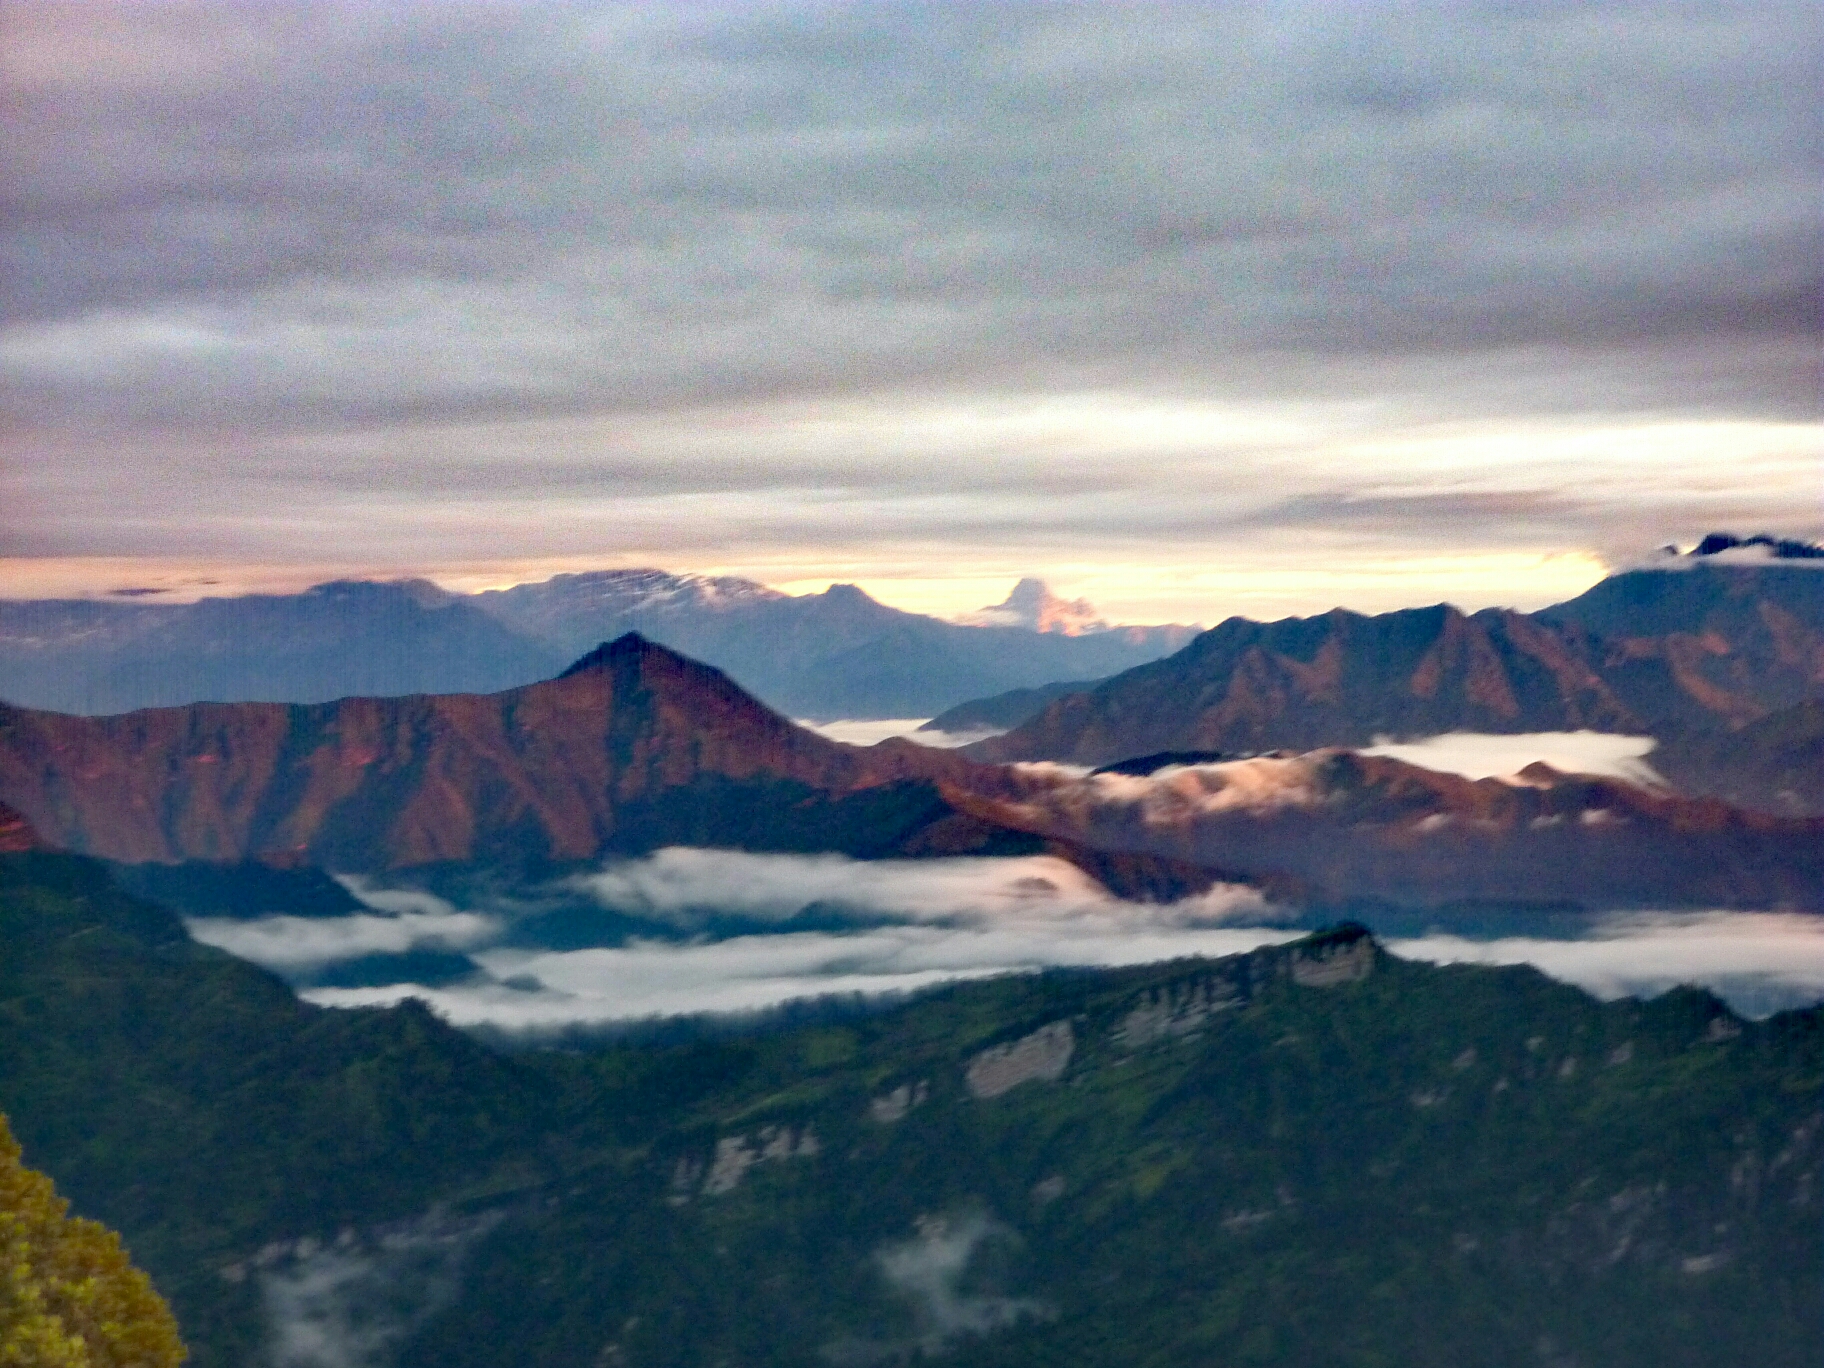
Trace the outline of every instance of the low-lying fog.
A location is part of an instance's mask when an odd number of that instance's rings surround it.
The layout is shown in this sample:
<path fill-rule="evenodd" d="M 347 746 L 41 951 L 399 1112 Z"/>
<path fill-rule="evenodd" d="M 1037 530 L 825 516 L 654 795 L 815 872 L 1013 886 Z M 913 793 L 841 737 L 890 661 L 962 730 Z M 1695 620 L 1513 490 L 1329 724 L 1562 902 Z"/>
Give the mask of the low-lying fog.
<path fill-rule="evenodd" d="M 797 724 L 833 740 L 856 746 L 870 746 L 891 738 L 899 737 L 922 745 L 939 748 L 955 748 L 1002 733 L 998 730 L 992 729 L 958 733 L 936 730 L 919 730 L 931 719 L 852 719 L 823 722 L 795 719 Z"/>
<path fill-rule="evenodd" d="M 1112 897 L 1070 865 L 1050 857 L 861 862 L 840 858 L 673 848 L 616 864 L 533 897 L 460 908 L 423 892 L 348 883 L 369 911 L 334 918 L 193 919 L 195 937 L 270 968 L 296 983 L 305 999 L 332 1007 L 389 1004 L 416 995 L 457 1025 L 543 1031 L 676 1014 L 754 1010 L 806 996 L 903 992 L 954 979 L 1057 966 L 1134 964 L 1182 956 L 1231 954 L 1299 935 L 1294 916 L 1246 888 L 1226 885 L 1170 906 L 1130 903 Z M 1701 983 L 1754 1016 L 1824 999 L 1824 918 L 1768 912 L 1630 913 L 1528 924 L 1513 915 L 1492 934 L 1468 934 L 1462 926 L 1383 937 L 1391 952 L 1420 960 L 1529 964 L 1605 997 L 1654 994 L 1680 983 Z"/>
<path fill-rule="evenodd" d="M 1424 768 L 1458 774 L 1475 779 L 1513 775 L 1539 760 L 1562 772 L 1609 776 L 1639 784 L 1658 785 L 1665 782 L 1643 758 L 1657 745 L 1653 737 L 1579 731 L 1504 735 L 1460 732 L 1438 735 L 1404 743 L 1384 739 L 1361 750 L 1364 754 L 1390 757 Z"/>

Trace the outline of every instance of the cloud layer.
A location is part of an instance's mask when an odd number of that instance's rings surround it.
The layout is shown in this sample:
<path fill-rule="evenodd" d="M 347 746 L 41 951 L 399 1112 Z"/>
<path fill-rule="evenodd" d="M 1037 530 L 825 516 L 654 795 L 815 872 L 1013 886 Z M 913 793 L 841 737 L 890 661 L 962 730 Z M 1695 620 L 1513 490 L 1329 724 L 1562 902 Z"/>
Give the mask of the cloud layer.
<path fill-rule="evenodd" d="M 1059 966 L 1137 964 L 1190 955 L 1222 956 L 1295 937 L 1286 914 L 1247 889 L 1227 887 L 1172 905 L 1131 904 L 1112 898 L 1068 865 L 1048 857 L 863 863 L 832 857 L 674 849 L 607 868 L 572 887 L 607 910 L 669 931 L 634 939 L 608 926 L 598 945 L 559 949 L 515 921 L 524 910 L 461 911 L 414 893 L 392 896 L 358 885 L 361 896 L 402 909 L 333 919 L 270 917 L 248 922 L 192 921 L 196 937 L 298 979 L 341 961 L 430 949 L 465 951 L 478 970 L 469 978 L 440 986 L 381 981 L 377 986 L 306 988 L 303 997 L 327 1006 L 366 1006 L 419 997 L 456 1024 L 538 1032 L 680 1014 L 749 1012 L 801 997 L 909 992 L 950 980 Z M 1473 938 L 1441 933 L 1392 940 L 1394 954 L 1442 962 L 1529 963 L 1602 996 L 1655 993 L 1682 982 L 1707 984 L 1744 1010 L 1761 1013 L 1824 998 L 1824 919 L 1768 913 L 1611 915 L 1579 934 Z"/>
<path fill-rule="evenodd" d="M 1645 759 L 1657 743 L 1654 738 L 1581 731 L 1506 735 L 1451 733 L 1403 743 L 1385 741 L 1363 749 L 1364 754 L 1389 757 L 1429 769 L 1459 774 L 1475 779 L 1512 776 L 1536 761 L 1565 773 L 1603 775 L 1645 785 L 1661 785 L 1664 781 Z"/>
<path fill-rule="evenodd" d="M 1548 594 L 1549 551 L 1631 549 L 1718 523 L 1816 530 L 1793 494 L 1814 473 L 1819 174 L 1810 104 L 1820 45 L 1808 6 L 1407 8 L 876 5 L 855 7 L 45 5 L 11 15 L 0 70 L 9 98 L 0 374 L 12 420 L 0 451 L 0 551 L 23 555 L 294 559 L 443 566 L 594 557 L 737 566 L 777 580 L 1043 572 L 1118 612 L 1148 594 L 1168 616 L 1213 619 L 1210 597 L 1265 558 L 1332 576 L 1300 593 L 1367 606 L 1404 555 L 1434 553 L 1433 582 Z M 1214 570 L 1189 612 L 1169 612 L 1168 596 Z"/>
<path fill-rule="evenodd" d="M 1446 934 L 1391 941 L 1388 949 L 1404 957 L 1441 963 L 1528 964 L 1604 998 L 1653 995 L 1680 984 L 1703 984 L 1730 1001 L 1737 1009 L 1754 1015 L 1824 1000 L 1824 919 L 1799 914 L 1717 912 L 1705 914 L 1616 915 L 1602 920 L 1588 937 L 1571 940 L 1521 937 L 1476 941 Z"/>

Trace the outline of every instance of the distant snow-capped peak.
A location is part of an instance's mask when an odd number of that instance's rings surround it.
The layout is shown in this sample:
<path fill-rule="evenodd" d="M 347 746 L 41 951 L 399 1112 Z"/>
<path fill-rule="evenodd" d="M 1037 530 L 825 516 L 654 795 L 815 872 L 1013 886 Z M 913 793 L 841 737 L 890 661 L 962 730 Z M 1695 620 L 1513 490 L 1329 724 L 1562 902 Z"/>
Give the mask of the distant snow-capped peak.
<path fill-rule="evenodd" d="M 778 591 L 745 578 L 687 573 L 679 574 L 648 568 L 563 573 L 543 582 L 518 586 L 490 594 L 528 600 L 562 601 L 574 606 L 586 604 L 626 612 L 685 605 L 721 607 L 785 597 Z"/>

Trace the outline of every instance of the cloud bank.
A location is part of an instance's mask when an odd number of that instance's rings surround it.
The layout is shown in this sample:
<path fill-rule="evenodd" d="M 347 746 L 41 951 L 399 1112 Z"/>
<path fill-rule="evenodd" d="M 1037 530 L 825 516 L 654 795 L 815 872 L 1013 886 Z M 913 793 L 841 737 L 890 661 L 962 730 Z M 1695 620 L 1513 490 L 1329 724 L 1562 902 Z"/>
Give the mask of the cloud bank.
<path fill-rule="evenodd" d="M 1054 857 L 967 857 L 926 860 L 860 861 L 837 855 L 768 855 L 734 851 L 669 847 L 647 858 L 614 864 L 574 882 L 611 910 L 690 924 L 709 911 L 779 923 L 820 905 L 875 919 L 947 922 L 981 927 L 1174 924 L 1260 918 L 1271 909 L 1254 889 L 1225 884 L 1166 908 L 1118 900 L 1073 865 Z"/>
<path fill-rule="evenodd" d="M 738 569 L 771 580 L 1047 576 L 1128 621 L 1413 601 L 1415 580 L 1465 602 L 1565 594 L 1570 552 L 1627 551 L 1726 525 L 1815 534 L 1815 340 L 1820 296 L 1815 15 L 1803 4 L 1399 8 L 892 4 L 857 6 L 47 4 L 11 12 L 0 68 L 10 114 L 0 264 L 0 377 L 11 421 L 0 443 L 0 553 L 32 557 L 162 557 L 437 568 L 596 559 Z"/>
<path fill-rule="evenodd" d="M 1654 738 L 1579 731 L 1570 732 L 1505 735 L 1450 733 L 1402 743 L 1383 740 L 1361 750 L 1363 754 L 1389 757 L 1424 768 L 1463 775 L 1473 779 L 1511 776 L 1538 760 L 1564 773 L 1608 776 L 1647 786 L 1664 786 L 1664 781 L 1643 758 L 1657 745 Z"/>
<path fill-rule="evenodd" d="M 1056 1311 L 1042 1300 L 963 1290 L 963 1281 L 979 1250 L 993 1243 L 1017 1244 L 1017 1232 L 983 1213 L 975 1211 L 956 1215 L 922 1215 L 916 1220 L 914 1237 L 877 1248 L 873 1259 L 889 1289 L 912 1309 L 917 1333 L 907 1340 L 883 1342 L 855 1339 L 839 1341 L 824 1348 L 822 1358 L 843 1368 L 939 1355 L 954 1338 L 988 1334 L 1011 1327 L 1023 1320 L 1050 1319 Z"/>
<path fill-rule="evenodd" d="M 1296 935 L 1283 925 L 1284 915 L 1251 889 L 1224 885 L 1169 906 L 1130 903 L 1114 898 L 1068 863 L 1049 857 L 862 862 L 838 856 L 792 856 L 672 848 L 643 859 L 615 864 L 571 884 L 608 910 L 671 926 L 688 939 L 642 941 L 553 951 L 516 944 L 481 945 L 442 934 L 434 916 L 399 928 L 411 947 L 463 945 L 486 979 L 433 988 L 413 984 L 305 990 L 305 999 L 332 1007 L 386 1004 L 417 995 L 454 1023 L 536 1031 L 678 1014 L 754 1011 L 796 998 L 915 991 L 948 980 L 1061 966 L 1140 963 L 1189 954 L 1227 955 Z M 316 963 L 328 942 L 294 917 L 243 924 L 266 928 L 262 936 L 238 936 L 224 947 L 277 968 Z M 781 930 L 713 939 L 700 934 L 716 919 L 781 926 Z M 809 910 L 848 923 L 849 930 L 791 930 L 791 923 Z M 375 932 L 365 930 L 348 944 L 372 950 Z"/>
<path fill-rule="evenodd" d="M 573 922 L 561 948 L 541 940 L 524 907 L 470 911 L 430 909 L 421 893 L 362 893 L 412 910 L 323 919 L 276 916 L 246 922 L 192 921 L 197 938 L 302 981 L 335 962 L 428 949 L 461 950 L 478 969 L 469 978 L 436 986 L 394 981 L 363 987 L 306 987 L 301 997 L 331 1007 L 386 1005 L 415 996 L 457 1025 L 540 1032 L 683 1014 L 752 1012 L 800 998 L 903 993 L 958 979 L 1063 966 L 1113 966 L 1238 953 L 1295 937 L 1289 914 L 1249 889 L 1225 886 L 1172 905 L 1136 904 L 1113 898 L 1068 864 L 1047 857 L 884 862 L 675 848 L 606 868 L 559 891 L 671 933 L 628 939 L 624 923 L 604 923 L 602 943 L 577 947 Z M 1389 941 L 1393 953 L 1440 962 L 1526 963 L 1603 996 L 1653 994 L 1681 982 L 1702 983 L 1754 1015 L 1824 999 L 1824 919 L 1773 913 L 1713 913 L 1597 917 L 1577 933 L 1489 938 L 1440 933 Z"/>
<path fill-rule="evenodd" d="M 392 1349 L 444 1308 L 458 1294 L 461 1266 L 472 1245 L 497 1222 L 498 1217 L 459 1218 L 434 1213 L 363 1235 L 350 1228 L 333 1245 L 306 1238 L 287 1248 L 274 1265 L 259 1272 L 258 1280 L 270 1333 L 270 1360 L 274 1368 L 383 1368 L 393 1361 Z"/>
<path fill-rule="evenodd" d="M 944 731 L 919 730 L 931 719 L 904 719 L 836 720 L 822 723 L 801 719 L 793 719 L 797 724 L 833 740 L 852 745 L 870 746 L 891 738 L 903 738 L 916 744 L 939 748 L 956 748 L 1000 734 L 999 729 L 956 733 Z"/>
<path fill-rule="evenodd" d="M 186 922 L 192 938 L 283 974 L 304 972 L 340 961 L 372 955 L 395 955 L 423 949 L 462 951 L 494 940 L 504 927 L 500 918 L 488 914 L 453 912 L 411 912 L 388 916 L 353 915 L 331 918 L 276 915 L 257 919 L 193 918 Z"/>
<path fill-rule="evenodd" d="M 1388 950 L 1404 957 L 1441 963 L 1530 964 L 1553 977 L 1575 984 L 1601 997 L 1651 996 L 1681 984 L 1702 984 L 1747 1014 L 1756 1015 L 1824 1000 L 1824 919 L 1800 914 L 1717 912 L 1694 914 L 1626 914 L 1602 919 L 1587 937 L 1572 940 L 1514 937 L 1478 941 L 1447 934 L 1389 941 Z"/>

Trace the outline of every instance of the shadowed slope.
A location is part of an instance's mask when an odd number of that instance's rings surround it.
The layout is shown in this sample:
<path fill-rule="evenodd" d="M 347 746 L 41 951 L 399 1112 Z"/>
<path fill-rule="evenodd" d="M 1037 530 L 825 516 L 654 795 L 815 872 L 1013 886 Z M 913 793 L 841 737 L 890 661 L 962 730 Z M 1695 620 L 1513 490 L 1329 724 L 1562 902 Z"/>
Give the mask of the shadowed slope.
<path fill-rule="evenodd" d="M 1085 693 L 1067 695 L 1015 730 L 969 747 L 967 753 L 989 761 L 1045 758 L 1098 766 L 1130 756 L 1173 750 L 1240 752 L 1368 744 L 1381 734 L 1418 735 L 1465 729 L 1504 732 L 1577 729 L 1636 730 L 1640 720 L 1587 663 L 1574 633 L 1501 609 L 1466 615 L 1447 604 L 1368 617 L 1338 609 L 1320 617 L 1263 623 L 1232 617 L 1168 659 L 1133 669 Z"/>
<path fill-rule="evenodd" d="M 1026 789 L 1017 798 L 986 799 L 972 808 L 982 819 L 1104 849 L 1149 854 L 1236 872 L 1255 882 L 1274 875 L 1287 886 L 1324 899 L 1372 898 L 1409 906 L 1438 905 L 1461 899 L 1628 907 L 1782 907 L 1824 911 L 1824 819 L 1781 818 L 1604 778 L 1563 774 L 1536 763 L 1511 780 L 1468 778 L 1332 748 L 1295 756 L 1164 768 L 1143 777 L 1111 770 L 1083 778 L 1042 765 L 1016 771 L 1010 781 Z"/>

